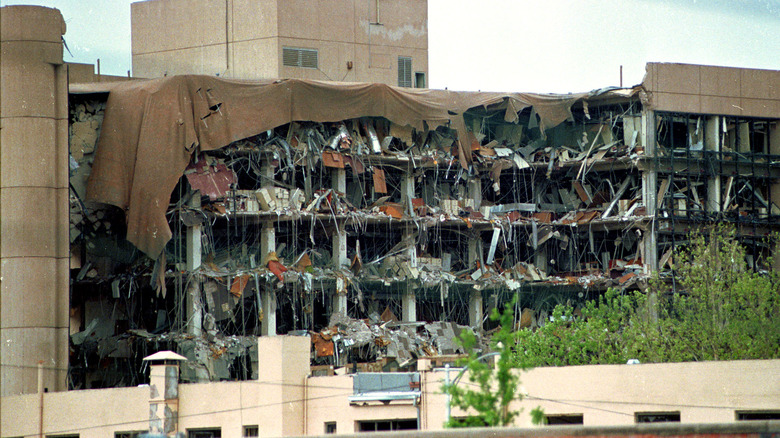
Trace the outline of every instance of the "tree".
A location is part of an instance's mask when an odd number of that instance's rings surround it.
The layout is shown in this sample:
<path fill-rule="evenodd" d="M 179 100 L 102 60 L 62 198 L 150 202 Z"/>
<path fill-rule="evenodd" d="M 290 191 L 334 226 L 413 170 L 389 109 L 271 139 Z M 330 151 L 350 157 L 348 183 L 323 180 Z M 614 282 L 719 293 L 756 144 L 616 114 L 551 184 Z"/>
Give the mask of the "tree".
<path fill-rule="evenodd" d="M 518 346 L 516 363 L 531 366 L 552 366 L 590 364 L 624 363 L 631 358 L 645 362 L 667 362 L 719 360 L 764 359 L 780 357 L 780 324 L 775 320 L 780 311 L 780 273 L 776 271 L 756 272 L 746 263 L 746 251 L 736 238 L 734 228 L 715 226 L 705 233 L 691 234 L 688 247 L 675 254 L 674 262 L 678 287 L 674 293 L 667 283 L 655 278 L 648 293 L 609 290 L 600 298 L 587 303 L 581 310 L 581 317 L 575 317 L 575 310 L 570 306 L 559 306 L 554 310 L 552 320 L 536 331 L 522 330 L 517 337 Z M 772 260 L 760 260 L 769 264 Z"/>
<path fill-rule="evenodd" d="M 490 342 L 492 353 L 488 355 L 480 355 L 481 351 L 477 347 L 477 337 L 469 330 L 464 330 L 458 339 L 461 346 L 469 353 L 468 357 L 458 362 L 458 366 L 463 366 L 468 381 L 459 384 L 458 380 L 443 387 L 443 391 L 451 396 L 451 405 L 461 409 L 469 414 L 464 418 L 450 418 L 444 427 L 509 426 L 520 412 L 511 409 L 510 405 L 513 401 L 522 399 L 522 395 L 518 393 L 519 377 L 516 368 L 515 351 L 516 335 L 513 329 L 513 309 L 516 298 L 507 304 L 502 313 L 493 308 L 490 319 L 499 323 L 498 329 L 492 336 Z M 490 361 L 484 361 L 489 357 L 495 357 L 495 365 Z"/>

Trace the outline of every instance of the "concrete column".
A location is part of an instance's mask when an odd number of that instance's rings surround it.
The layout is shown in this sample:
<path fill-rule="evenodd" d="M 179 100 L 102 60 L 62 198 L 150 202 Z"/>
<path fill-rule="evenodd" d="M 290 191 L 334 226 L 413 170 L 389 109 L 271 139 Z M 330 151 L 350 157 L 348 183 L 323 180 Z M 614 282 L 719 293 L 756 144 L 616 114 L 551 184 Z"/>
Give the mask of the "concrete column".
<path fill-rule="evenodd" d="M 272 162 L 270 158 L 266 158 L 262 160 L 261 169 L 261 188 L 270 188 L 274 187 L 274 176 L 275 170 Z"/>
<path fill-rule="evenodd" d="M 347 235 L 343 223 L 339 223 L 337 226 L 337 230 L 332 234 L 332 260 L 334 268 L 338 269 L 340 268 L 349 266 L 349 260 L 347 256 Z"/>
<path fill-rule="evenodd" d="M 331 168 L 332 184 L 332 188 L 336 191 L 343 194 L 346 193 L 346 170 L 341 168 Z"/>
<path fill-rule="evenodd" d="M 62 36 L 65 32 L 65 24 L 59 10 L 34 6 L 8 6 L 0 8 L 0 276 L 0 382 L 0 396 L 37 392 L 38 364 L 42 360 L 43 387 L 49 391 L 65 391 L 68 362 L 69 290 L 68 97 L 66 66 L 62 58 Z"/>
<path fill-rule="evenodd" d="M 482 251 L 482 243 L 479 235 L 471 235 L 468 241 L 468 252 L 467 257 L 468 269 L 474 269 L 477 263 L 481 261 L 480 255 Z"/>
<path fill-rule="evenodd" d="M 262 317 L 261 330 L 261 336 L 272 336 L 276 335 L 276 299 L 275 292 L 271 284 L 266 283 L 261 290 L 257 292 L 261 294 Z M 275 231 L 273 223 L 268 222 L 263 224 L 261 231 L 261 257 L 263 266 L 267 266 L 267 258 L 268 254 L 275 251 Z"/>
<path fill-rule="evenodd" d="M 346 281 L 342 277 L 337 277 L 335 287 L 332 292 L 331 311 L 333 313 L 340 313 L 346 315 L 347 313 L 347 288 Z"/>
<path fill-rule="evenodd" d="M 471 290 L 469 298 L 469 325 L 473 327 L 481 328 L 484 316 L 483 305 L 483 300 L 481 291 L 477 290 Z"/>
<path fill-rule="evenodd" d="M 469 198 L 474 199 L 474 210 L 479 211 L 481 206 L 482 196 L 482 181 L 478 172 L 468 183 L 469 194 Z"/>
<path fill-rule="evenodd" d="M 202 245 L 201 236 L 202 226 L 200 224 L 187 227 L 187 239 L 186 256 L 187 270 L 191 275 L 189 281 L 189 286 L 186 293 L 187 325 L 187 333 L 193 336 L 197 337 L 201 336 L 202 330 L 202 312 L 203 308 L 201 296 L 201 281 L 200 276 L 194 273 L 201 267 Z M 195 192 L 188 205 L 195 209 L 200 209 L 201 203 L 200 192 Z"/>
<path fill-rule="evenodd" d="M 657 173 L 654 164 L 650 164 L 649 169 L 644 170 L 642 176 L 642 186 L 643 202 L 647 210 L 647 214 L 654 217 L 657 209 L 657 192 L 658 188 L 657 177 Z M 642 141 L 645 146 L 645 155 L 653 159 L 656 155 L 656 124 L 654 111 L 643 111 L 641 121 L 641 133 Z M 658 267 L 658 256 L 657 241 L 658 227 L 657 220 L 654 218 L 645 234 L 644 257 L 645 263 L 649 270 L 653 271 L 657 271 Z"/>
<path fill-rule="evenodd" d="M 415 195 L 414 176 L 411 169 L 402 176 L 401 181 L 401 201 L 405 212 L 414 218 L 414 210 L 412 204 L 412 200 Z"/>
<path fill-rule="evenodd" d="M 276 318 L 276 299 L 275 292 L 270 285 L 266 285 L 261 292 L 262 315 L 261 330 L 261 336 L 275 336 L 277 327 Z"/>
<path fill-rule="evenodd" d="M 705 125 L 705 140 L 704 147 L 706 151 L 710 151 L 717 152 L 721 151 L 721 129 L 722 119 L 718 116 L 714 116 L 706 118 Z M 712 175 L 707 182 L 707 198 L 706 211 L 709 213 L 717 213 L 721 212 L 721 175 Z"/>
<path fill-rule="evenodd" d="M 416 295 L 414 290 L 408 290 L 402 294 L 402 322 L 413 322 L 417 321 L 416 312 Z"/>
<path fill-rule="evenodd" d="M 179 401 L 178 392 L 179 362 L 187 359 L 171 351 L 161 351 L 143 359 L 150 363 L 150 386 L 149 433 L 163 435 L 167 437 L 175 437 L 178 432 L 178 421 Z"/>

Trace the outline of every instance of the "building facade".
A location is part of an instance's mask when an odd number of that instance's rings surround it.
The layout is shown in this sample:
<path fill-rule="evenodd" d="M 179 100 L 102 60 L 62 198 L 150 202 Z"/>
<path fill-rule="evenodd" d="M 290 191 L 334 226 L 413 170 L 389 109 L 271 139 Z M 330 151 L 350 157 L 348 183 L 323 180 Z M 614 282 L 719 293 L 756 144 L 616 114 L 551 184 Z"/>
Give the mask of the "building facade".
<path fill-rule="evenodd" d="M 308 336 L 276 336 L 258 338 L 260 360 L 265 369 L 258 380 L 181 384 L 165 398 L 172 408 L 173 428 L 189 437 L 270 437 L 357 433 L 361 432 L 417 429 L 431 431 L 442 430 L 447 414 L 447 399 L 440 389 L 449 376 L 453 380 L 460 370 L 434 367 L 428 362 L 408 373 L 361 373 L 346 375 L 313 377 L 307 362 L 311 341 Z M 744 422 L 780 417 L 780 382 L 769 377 L 780 372 L 780 360 L 560 367 L 534 369 L 521 374 L 521 392 L 525 398 L 510 408 L 523 410 L 514 425 L 518 427 L 532 427 L 530 411 L 541 406 L 550 424 L 578 424 L 586 426 L 629 426 L 650 421 L 698 425 Z M 165 384 L 152 378 L 151 385 L 128 388 L 114 388 L 3 397 L 2 419 L 3 437 L 37 436 L 40 430 L 45 436 L 61 436 L 85 438 L 134 436 L 150 429 L 158 417 L 150 414 L 150 405 L 157 403 Z M 419 382 L 417 387 L 396 384 L 403 379 Z M 452 408 L 451 416 L 464 415 L 461 411 Z"/>
<path fill-rule="evenodd" d="M 234 0 L 151 0 L 132 3 L 132 54 L 133 76 L 149 78 L 182 74 L 201 74 L 243 79 L 293 78 L 353 82 L 376 82 L 399 86 L 423 88 L 427 86 L 428 59 L 427 0 L 348 0 L 336 1 L 270 0 L 256 1 Z"/>

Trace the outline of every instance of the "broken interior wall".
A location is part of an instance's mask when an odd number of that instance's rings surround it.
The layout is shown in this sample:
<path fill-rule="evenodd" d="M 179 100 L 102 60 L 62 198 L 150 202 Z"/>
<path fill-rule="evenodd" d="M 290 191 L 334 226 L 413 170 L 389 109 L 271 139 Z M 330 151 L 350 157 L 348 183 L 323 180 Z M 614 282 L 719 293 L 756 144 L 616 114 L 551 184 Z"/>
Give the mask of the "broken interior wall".
<path fill-rule="evenodd" d="M 0 49 L 2 53 L 0 107 L 0 147 L 2 154 L 0 165 L 0 277 L 2 281 L 0 296 L 0 364 L 1 396 L 35 392 L 40 390 L 59 391 L 66 389 L 68 354 L 68 251 L 67 98 L 67 79 L 62 56 L 62 36 L 65 32 L 65 23 L 59 11 L 50 8 L 27 6 L 7 6 L 0 8 Z M 38 363 L 42 365 L 42 382 L 38 382 Z"/>

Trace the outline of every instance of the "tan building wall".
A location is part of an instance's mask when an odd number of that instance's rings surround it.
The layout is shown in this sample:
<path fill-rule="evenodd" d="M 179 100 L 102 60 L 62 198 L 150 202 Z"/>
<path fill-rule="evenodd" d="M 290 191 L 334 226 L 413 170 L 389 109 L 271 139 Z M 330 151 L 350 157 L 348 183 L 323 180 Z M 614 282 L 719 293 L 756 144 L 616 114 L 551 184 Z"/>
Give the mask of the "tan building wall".
<path fill-rule="evenodd" d="M 777 117 L 780 113 L 780 76 L 777 71 L 741 68 L 735 68 L 673 63 L 647 63 L 643 85 L 648 92 L 650 108 L 654 110 L 701 114 L 713 114 L 752 117 Z"/>
<path fill-rule="evenodd" d="M 780 371 L 780 360 L 749 361 L 538 368 L 521 374 L 521 391 L 527 398 L 516 407 L 524 409 L 516 426 L 531 426 L 530 411 L 540 405 L 547 414 L 582 414 L 585 426 L 633 425 L 635 412 L 680 411 L 681 423 L 734 423 L 736 410 L 780 410 L 780 381 L 774 378 Z M 351 404 L 353 376 L 308 377 L 310 341 L 308 337 L 275 336 L 258 338 L 258 354 L 262 369 L 260 379 L 252 381 L 179 385 L 179 431 L 220 428 L 223 436 L 242 436 L 244 426 L 258 426 L 260 436 L 291 436 L 324 434 L 326 422 L 335 422 L 338 434 L 355 433 L 359 421 L 400 419 L 415 420 L 419 409 L 410 401 L 379 402 Z M 116 432 L 145 430 L 148 426 L 149 386 L 134 387 L 3 397 L 2 402 L 2 436 L 30 436 L 38 433 L 38 415 L 43 412 L 43 434 L 79 433 L 81 438 L 104 437 Z M 443 370 L 421 372 L 421 399 L 419 410 L 422 429 L 440 430 L 446 418 L 446 399 L 439 389 L 447 377 Z M 457 370 L 450 370 L 451 378 L 455 377 Z M 463 414 L 453 409 L 454 416 Z"/>
<path fill-rule="evenodd" d="M 37 392 L 38 363 L 42 361 L 43 371 L 42 387 L 51 391 L 65 390 L 68 362 L 69 253 L 68 242 L 68 144 L 67 77 L 62 58 L 62 36 L 65 32 L 65 24 L 59 10 L 41 7 L 10 6 L 0 8 L 0 330 L 1 395 Z"/>
<path fill-rule="evenodd" d="M 412 58 L 412 80 L 416 72 L 423 73 L 427 84 L 427 0 L 373 0 L 369 2 L 354 0 L 327 1 L 279 0 L 250 1 L 246 0 L 150 0 L 132 4 L 132 35 L 133 75 L 140 77 L 154 77 L 186 73 L 216 75 L 234 78 L 296 78 L 356 82 L 380 82 L 398 86 L 398 57 Z M 282 53 L 284 47 L 318 50 L 318 68 L 283 66 Z"/>

